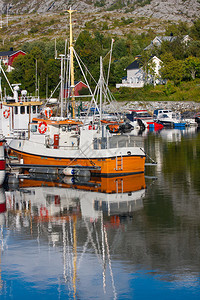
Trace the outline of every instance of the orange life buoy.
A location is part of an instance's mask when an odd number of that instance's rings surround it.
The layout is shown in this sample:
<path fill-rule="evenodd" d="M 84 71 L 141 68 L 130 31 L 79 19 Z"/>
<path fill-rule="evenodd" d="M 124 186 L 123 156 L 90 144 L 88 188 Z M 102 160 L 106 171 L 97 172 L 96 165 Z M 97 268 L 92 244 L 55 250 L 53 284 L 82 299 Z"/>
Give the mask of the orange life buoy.
<path fill-rule="evenodd" d="M 45 122 L 40 122 L 39 127 L 38 125 L 38 130 L 40 134 L 44 134 L 46 132 L 47 128 L 47 123 Z"/>
<path fill-rule="evenodd" d="M 41 207 L 40 210 L 40 216 L 43 217 L 47 217 L 48 215 L 48 211 L 46 207 Z"/>
<path fill-rule="evenodd" d="M 46 109 L 45 110 L 45 115 L 48 119 L 49 118 L 51 117 L 53 113 L 52 109 L 48 108 Z"/>
<path fill-rule="evenodd" d="M 10 115 L 10 109 L 6 109 L 3 113 L 4 118 L 7 119 Z"/>

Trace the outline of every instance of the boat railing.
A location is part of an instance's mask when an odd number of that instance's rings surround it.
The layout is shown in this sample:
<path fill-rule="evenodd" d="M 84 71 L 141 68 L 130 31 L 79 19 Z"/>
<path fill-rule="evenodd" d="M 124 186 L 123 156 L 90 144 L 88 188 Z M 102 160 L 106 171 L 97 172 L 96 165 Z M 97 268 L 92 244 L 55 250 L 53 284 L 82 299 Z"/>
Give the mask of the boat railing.
<path fill-rule="evenodd" d="M 28 129 L 18 129 L 13 131 L 14 139 L 20 139 L 24 140 L 28 138 Z"/>
<path fill-rule="evenodd" d="M 95 150 L 100 149 L 98 150 L 103 149 L 119 148 L 130 147 L 143 147 L 143 141 L 138 139 L 134 139 L 126 136 L 117 136 L 113 137 L 93 138 L 93 147 Z"/>
<path fill-rule="evenodd" d="M 40 102 L 40 99 L 38 97 L 30 96 L 20 96 L 18 100 L 18 102 Z"/>

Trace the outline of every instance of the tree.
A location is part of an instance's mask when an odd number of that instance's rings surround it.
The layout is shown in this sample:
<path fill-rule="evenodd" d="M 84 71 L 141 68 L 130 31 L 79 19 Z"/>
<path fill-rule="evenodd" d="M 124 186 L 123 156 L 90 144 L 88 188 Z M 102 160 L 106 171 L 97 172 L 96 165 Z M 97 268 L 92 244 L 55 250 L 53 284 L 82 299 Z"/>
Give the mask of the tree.
<path fill-rule="evenodd" d="M 184 62 L 181 60 L 177 60 L 173 57 L 172 53 L 167 53 L 161 57 L 161 59 L 163 62 L 163 64 L 161 68 L 161 74 L 162 78 L 172 80 L 176 86 L 177 85 L 178 85 L 184 77 L 185 75 L 185 69 Z"/>
<path fill-rule="evenodd" d="M 98 60 L 99 62 L 99 56 L 100 58 L 102 48 L 100 43 L 98 39 L 94 38 L 92 38 L 91 34 L 87 31 L 85 30 L 80 33 L 75 45 L 75 49 L 85 64 L 90 65 L 95 64 Z"/>
<path fill-rule="evenodd" d="M 59 76 L 61 71 L 60 70 L 60 60 L 56 60 L 52 58 L 48 60 L 46 64 L 46 76 L 48 76 L 48 88 L 50 91 L 50 92 L 54 90 L 58 84 L 60 80 L 60 78 Z M 56 95 L 58 95 L 58 91 L 57 90 Z"/>
<path fill-rule="evenodd" d="M 115 41 L 113 48 L 113 57 L 116 59 L 118 59 L 124 56 L 127 56 L 128 52 L 127 54 L 127 50 L 126 41 L 123 39 L 119 39 Z"/>
<path fill-rule="evenodd" d="M 200 41 L 190 41 L 188 44 L 187 50 L 187 54 L 188 58 L 190 56 L 200 57 Z"/>
<path fill-rule="evenodd" d="M 154 87 L 156 83 L 156 79 L 158 78 L 158 75 L 156 73 L 156 63 L 152 60 L 154 59 L 151 59 L 148 64 L 148 74 L 151 76 Z"/>
<path fill-rule="evenodd" d="M 190 77 L 194 80 L 196 76 L 196 75 L 200 70 L 200 58 L 195 57 L 191 56 L 187 58 L 184 63 L 185 65 L 186 72 L 190 74 Z"/>
<path fill-rule="evenodd" d="M 150 61 L 151 56 L 150 51 L 146 50 L 147 51 L 143 51 L 141 56 L 140 59 L 140 65 L 142 68 L 144 72 L 144 81 L 145 85 L 147 84 L 148 80 L 148 76 L 150 65 L 149 63 Z"/>
<path fill-rule="evenodd" d="M 166 30 L 165 35 L 170 36 L 171 33 L 173 33 L 173 35 L 180 36 L 181 34 L 181 36 L 189 34 L 189 27 L 187 23 L 185 22 L 180 21 L 178 24 L 171 24 L 167 26 Z"/>
<path fill-rule="evenodd" d="M 114 61 L 111 65 L 111 69 L 109 82 L 112 84 L 116 84 L 117 82 L 121 82 L 121 79 L 126 76 L 126 67 L 131 63 L 133 58 L 129 56 L 124 56 L 126 57 L 122 57 L 120 60 Z"/>
<path fill-rule="evenodd" d="M 197 39 L 195 40 L 199 40 L 200 38 L 200 19 L 197 19 L 194 23 L 190 30 L 192 38 Z"/>

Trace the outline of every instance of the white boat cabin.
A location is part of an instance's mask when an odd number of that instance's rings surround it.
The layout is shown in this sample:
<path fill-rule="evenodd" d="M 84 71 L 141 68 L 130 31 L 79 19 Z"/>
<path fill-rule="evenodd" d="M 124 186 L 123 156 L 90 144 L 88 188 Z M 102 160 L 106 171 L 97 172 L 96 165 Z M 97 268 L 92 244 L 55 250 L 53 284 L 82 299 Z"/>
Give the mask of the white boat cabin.
<path fill-rule="evenodd" d="M 8 97 L 0 103 L 0 128 L 3 134 L 7 140 L 17 137 L 27 136 L 28 132 L 28 125 L 34 117 L 38 117 L 40 114 L 42 102 L 38 99 L 27 95 L 27 91 L 22 89 L 20 97 L 18 96 L 19 86 L 15 84 L 14 89 L 14 97 Z"/>

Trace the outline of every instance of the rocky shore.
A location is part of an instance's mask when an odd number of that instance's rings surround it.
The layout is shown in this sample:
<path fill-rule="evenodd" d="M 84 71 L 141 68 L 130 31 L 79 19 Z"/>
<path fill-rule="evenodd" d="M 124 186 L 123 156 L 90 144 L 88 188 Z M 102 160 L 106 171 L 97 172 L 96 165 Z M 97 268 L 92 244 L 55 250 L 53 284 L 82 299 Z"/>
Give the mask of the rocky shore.
<path fill-rule="evenodd" d="M 176 112 L 185 113 L 187 112 L 194 113 L 200 112 L 200 103 L 189 101 L 181 102 L 167 101 L 163 102 L 149 101 L 130 101 L 128 102 L 116 102 L 113 104 L 108 104 L 104 106 L 104 109 L 110 112 L 111 112 L 115 109 L 120 112 L 125 112 L 129 110 L 130 109 L 140 110 L 141 109 L 146 109 L 149 113 L 153 113 L 154 110 L 159 108 L 162 109 L 170 109 Z"/>

